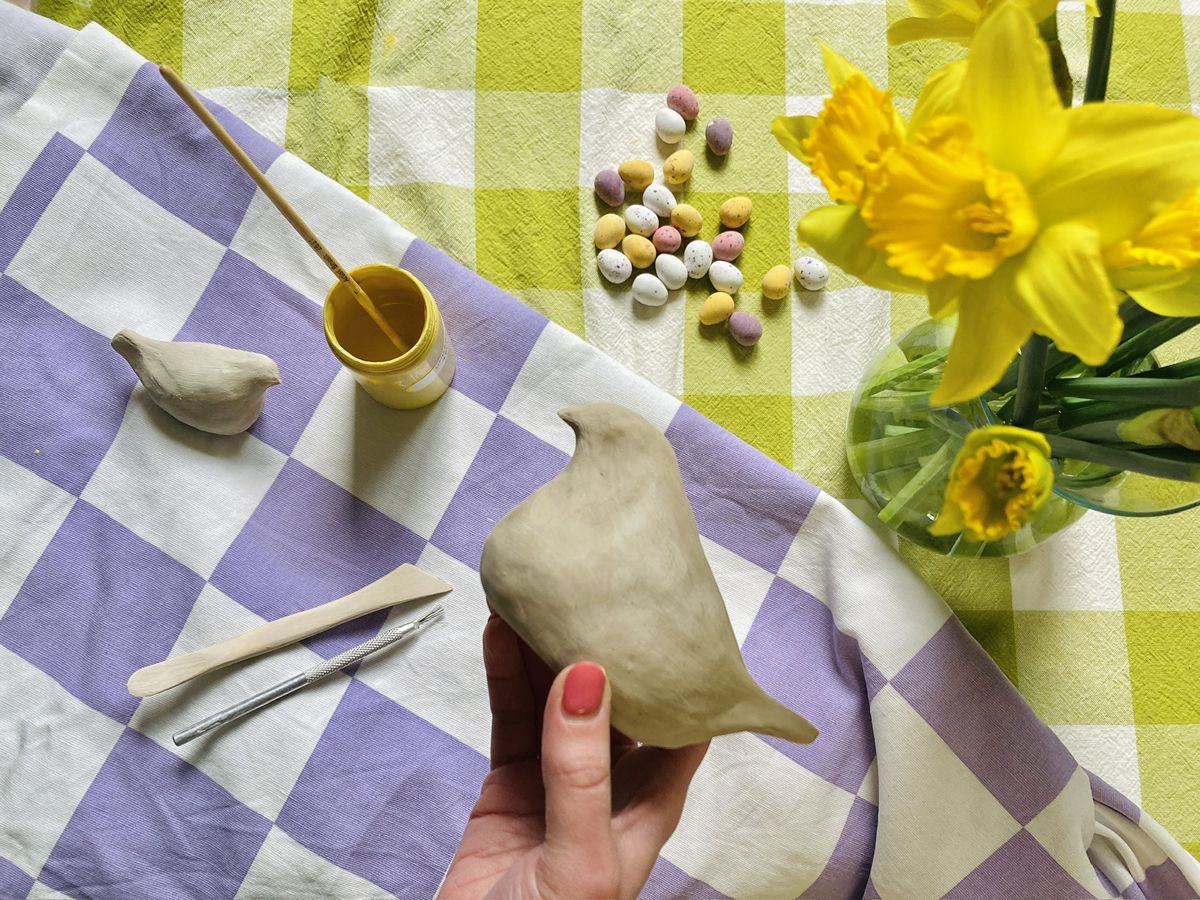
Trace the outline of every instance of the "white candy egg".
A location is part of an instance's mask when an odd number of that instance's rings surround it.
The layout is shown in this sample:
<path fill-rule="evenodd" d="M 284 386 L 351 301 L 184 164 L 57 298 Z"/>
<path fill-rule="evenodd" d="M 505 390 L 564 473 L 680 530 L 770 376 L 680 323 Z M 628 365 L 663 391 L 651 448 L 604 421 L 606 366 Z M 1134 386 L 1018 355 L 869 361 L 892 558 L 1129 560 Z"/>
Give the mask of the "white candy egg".
<path fill-rule="evenodd" d="M 674 110 L 663 106 L 655 115 L 655 129 L 660 139 L 669 144 L 678 144 L 685 135 L 686 123 L 682 116 Z"/>
<path fill-rule="evenodd" d="M 688 277 L 688 272 L 684 262 L 676 256 L 668 254 L 659 254 L 655 261 L 655 269 L 658 277 L 668 289 L 673 290 L 683 287 Z"/>
<path fill-rule="evenodd" d="M 668 218 L 676 205 L 676 198 L 669 188 L 661 184 L 652 184 L 643 192 L 643 204 L 661 218 Z"/>
<path fill-rule="evenodd" d="M 712 263 L 708 270 L 708 275 L 715 290 L 724 292 L 732 295 L 738 291 L 742 285 L 743 281 L 742 273 L 731 263 L 719 260 Z"/>
<path fill-rule="evenodd" d="M 602 249 L 597 257 L 597 266 L 602 276 L 608 281 L 614 284 L 620 284 L 627 280 L 632 273 L 632 265 L 629 259 L 617 249 Z"/>
<path fill-rule="evenodd" d="M 634 299 L 644 305 L 652 307 L 662 306 L 666 302 L 668 294 L 666 286 L 656 276 L 646 273 L 637 276 L 634 281 L 632 291 Z"/>
<path fill-rule="evenodd" d="M 693 240 L 687 246 L 684 252 L 683 261 L 689 277 L 698 279 L 704 277 L 713 263 L 713 253 L 711 245 L 701 240 Z"/>
<path fill-rule="evenodd" d="M 634 204 L 627 208 L 624 215 L 627 226 L 632 233 L 650 238 L 660 225 L 658 217 L 653 210 L 644 205 Z"/>
<path fill-rule="evenodd" d="M 795 278 L 804 290 L 815 291 L 823 289 L 827 284 L 829 276 L 828 266 L 820 259 L 808 256 L 803 256 L 796 259 L 794 269 Z"/>

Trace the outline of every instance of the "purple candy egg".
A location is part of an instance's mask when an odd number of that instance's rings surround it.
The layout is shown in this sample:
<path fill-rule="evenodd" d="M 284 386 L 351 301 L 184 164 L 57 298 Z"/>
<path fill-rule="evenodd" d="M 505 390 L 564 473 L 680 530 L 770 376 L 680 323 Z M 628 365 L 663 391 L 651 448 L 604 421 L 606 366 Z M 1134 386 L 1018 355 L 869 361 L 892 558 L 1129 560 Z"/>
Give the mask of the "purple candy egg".
<path fill-rule="evenodd" d="M 595 193 L 601 201 L 611 207 L 618 207 L 624 202 L 625 188 L 624 183 L 615 169 L 604 169 L 595 175 L 594 184 Z"/>
<path fill-rule="evenodd" d="M 718 117 L 710 121 L 706 127 L 705 134 L 708 147 L 715 155 L 724 156 L 729 152 L 733 139 L 733 131 L 732 124 L 726 118 Z"/>
<path fill-rule="evenodd" d="M 652 236 L 652 243 L 659 253 L 672 253 L 679 249 L 682 241 L 681 235 L 675 227 L 669 225 L 659 226 Z"/>
<path fill-rule="evenodd" d="M 712 242 L 713 255 L 715 259 L 732 262 L 739 256 L 744 246 L 744 236 L 736 230 L 721 232 Z"/>
<path fill-rule="evenodd" d="M 667 106 L 681 115 L 685 120 L 690 121 L 697 118 L 699 111 L 699 102 L 691 88 L 683 84 L 678 84 L 669 91 L 667 98 Z"/>
<path fill-rule="evenodd" d="M 759 319 L 750 313 L 742 311 L 735 311 L 728 320 L 728 328 L 735 341 L 744 346 L 751 346 L 757 343 L 762 334 L 762 324 Z"/>

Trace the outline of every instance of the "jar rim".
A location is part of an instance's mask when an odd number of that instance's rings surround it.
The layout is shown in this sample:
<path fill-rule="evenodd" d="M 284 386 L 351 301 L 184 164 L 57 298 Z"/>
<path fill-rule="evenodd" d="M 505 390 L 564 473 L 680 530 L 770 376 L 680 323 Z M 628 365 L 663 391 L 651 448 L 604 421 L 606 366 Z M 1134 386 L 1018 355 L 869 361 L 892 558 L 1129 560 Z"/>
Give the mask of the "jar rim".
<path fill-rule="evenodd" d="M 429 351 L 441 326 L 440 314 L 433 297 L 426 286 L 411 272 L 389 264 L 372 263 L 350 270 L 349 274 L 357 281 L 364 277 L 383 275 L 399 280 L 416 289 L 424 302 L 424 322 L 420 336 L 415 344 L 399 356 L 388 360 L 365 360 L 353 354 L 344 347 L 334 332 L 334 297 L 337 292 L 346 290 L 344 283 L 339 280 L 334 283 L 326 297 L 323 308 L 323 320 L 326 339 L 333 353 L 344 364 L 358 371 L 374 374 L 389 374 L 404 370 L 419 362 Z"/>

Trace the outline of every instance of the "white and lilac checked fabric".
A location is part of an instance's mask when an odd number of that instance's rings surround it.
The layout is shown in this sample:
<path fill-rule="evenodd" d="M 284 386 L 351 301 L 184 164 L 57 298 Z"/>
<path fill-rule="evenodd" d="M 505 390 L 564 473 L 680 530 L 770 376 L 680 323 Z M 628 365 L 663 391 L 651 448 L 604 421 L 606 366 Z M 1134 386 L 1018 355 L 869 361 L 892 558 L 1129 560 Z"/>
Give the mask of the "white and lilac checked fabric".
<path fill-rule="evenodd" d="M 843 506 L 429 246 L 217 108 L 218 115 L 346 265 L 388 261 L 412 270 L 437 296 L 460 358 L 454 386 L 433 408 L 407 413 L 383 409 L 360 392 L 324 347 L 319 312 L 330 276 L 143 59 L 95 25 L 74 37 L 33 92 L 0 122 L 0 579 L 0 897 L 203 898 L 429 897 L 436 892 L 487 767 L 488 717 L 479 641 L 486 610 L 476 570 L 483 541 L 498 518 L 564 466 L 573 439 L 554 411 L 581 401 L 616 400 L 647 416 L 670 439 L 749 668 L 767 690 L 817 723 L 822 736 L 810 747 L 744 734 L 716 739 L 695 782 L 682 823 L 653 872 L 645 896 L 970 897 L 1195 896 L 1200 868 L 1150 817 L 1079 766 L 933 593 Z M 443 622 L 413 641 L 182 749 L 169 740 L 174 729 L 374 635 L 391 618 L 377 614 L 286 650 L 139 702 L 123 689 L 133 669 L 345 593 L 409 561 L 454 583 Z M 163 338 L 217 342 L 270 354 L 284 376 L 252 431 L 232 439 L 203 435 L 160 413 L 107 342 L 123 326 Z M 0 11 L 0 21 L 35 32 L 38 20 Z M 393 612 L 395 622 L 426 610 L 422 604 Z"/>

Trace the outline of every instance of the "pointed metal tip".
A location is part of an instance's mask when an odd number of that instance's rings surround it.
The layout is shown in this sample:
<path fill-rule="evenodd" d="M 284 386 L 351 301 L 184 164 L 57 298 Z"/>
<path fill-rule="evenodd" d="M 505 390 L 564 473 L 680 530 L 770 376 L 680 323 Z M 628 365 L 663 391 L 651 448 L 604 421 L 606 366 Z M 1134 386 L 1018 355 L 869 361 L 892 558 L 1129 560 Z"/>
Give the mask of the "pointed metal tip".
<path fill-rule="evenodd" d="M 442 617 L 444 613 L 444 608 L 438 604 L 429 612 L 414 622 L 420 629 L 436 621 Z"/>

